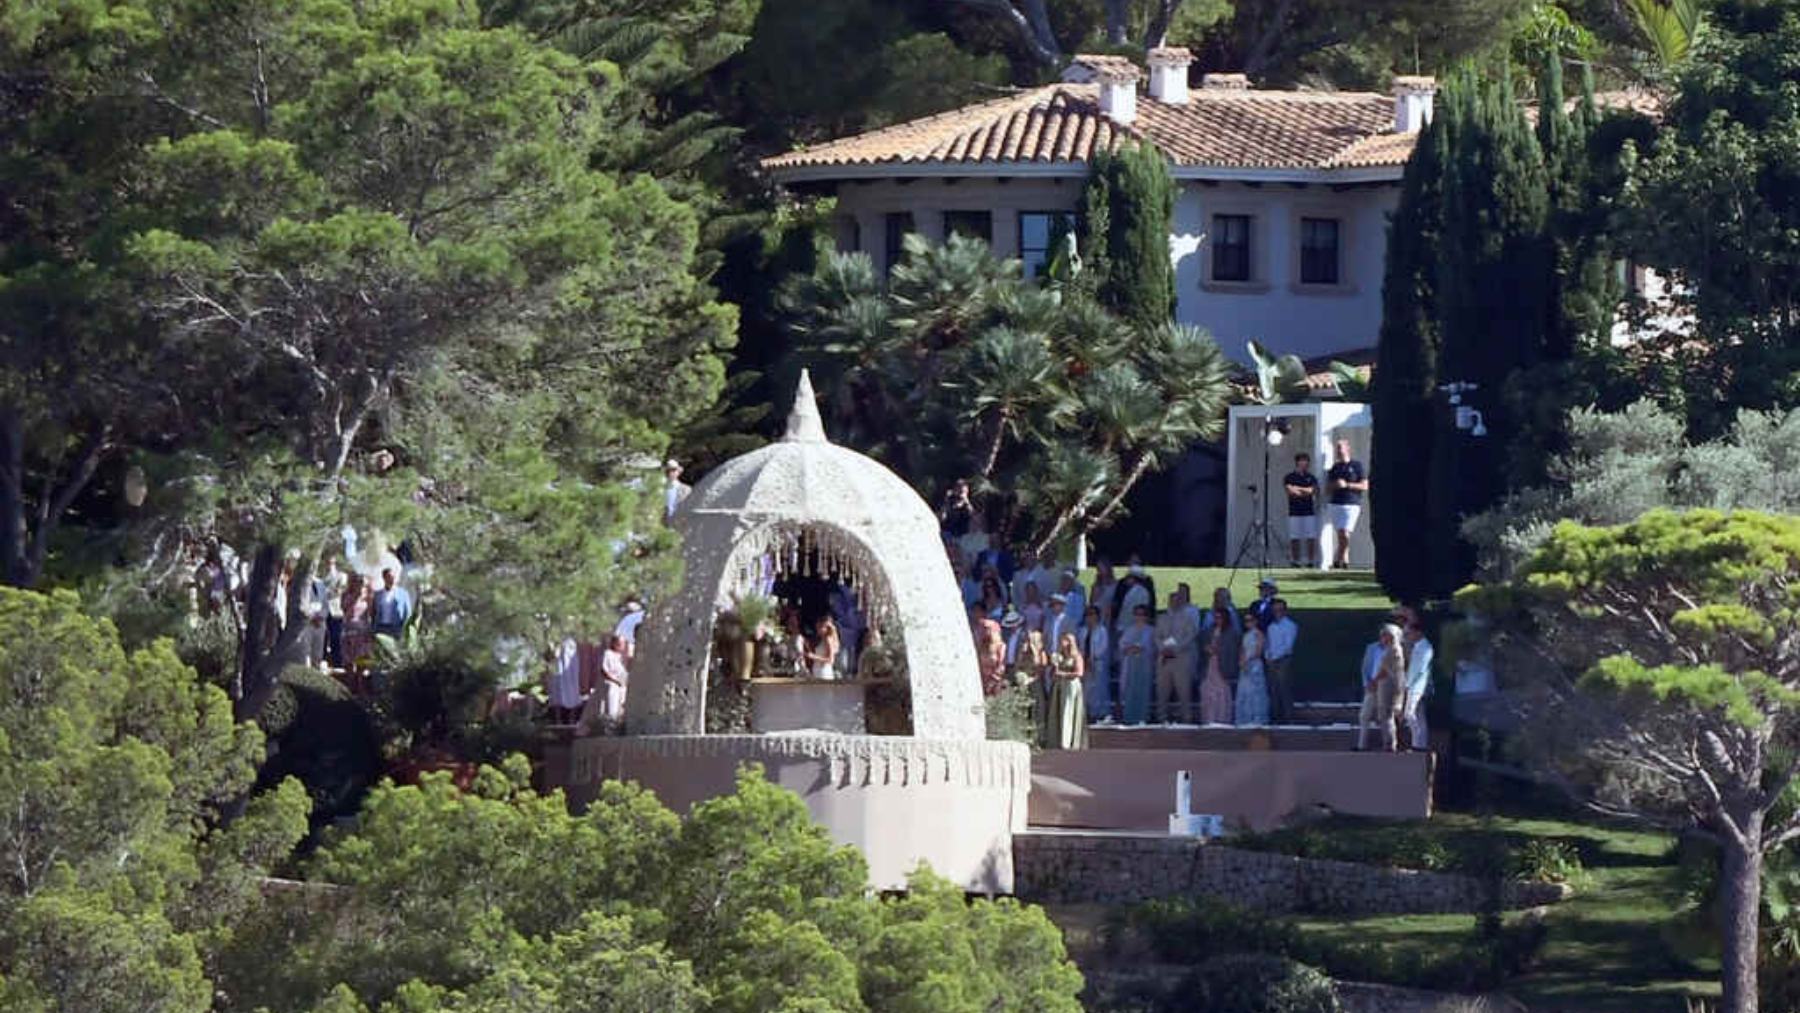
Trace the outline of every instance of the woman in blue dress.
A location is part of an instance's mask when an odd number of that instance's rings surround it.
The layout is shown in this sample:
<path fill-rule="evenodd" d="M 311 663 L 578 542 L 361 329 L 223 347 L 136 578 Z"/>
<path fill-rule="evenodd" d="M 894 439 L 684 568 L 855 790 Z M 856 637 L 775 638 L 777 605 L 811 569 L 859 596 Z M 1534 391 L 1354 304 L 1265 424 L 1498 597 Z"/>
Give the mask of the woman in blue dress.
<path fill-rule="evenodd" d="M 1149 607 L 1140 604 L 1134 608 L 1131 625 L 1120 635 L 1121 697 L 1123 719 L 1126 724 L 1143 725 L 1149 716 L 1155 654 L 1154 643 L 1154 631 L 1151 625 Z"/>
<path fill-rule="evenodd" d="M 1113 718 L 1113 692 L 1111 684 L 1112 636 L 1103 619 L 1101 608 L 1091 605 L 1086 609 L 1085 622 L 1078 632 L 1078 640 L 1084 659 L 1084 684 L 1086 695 L 1086 710 L 1088 718 L 1095 722 L 1111 722 Z"/>
<path fill-rule="evenodd" d="M 1235 698 L 1235 722 L 1237 726 L 1268 725 L 1270 717 L 1270 699 L 1264 671 L 1264 634 L 1253 614 L 1247 611 L 1242 614 L 1244 629 L 1241 640 L 1239 674 Z"/>

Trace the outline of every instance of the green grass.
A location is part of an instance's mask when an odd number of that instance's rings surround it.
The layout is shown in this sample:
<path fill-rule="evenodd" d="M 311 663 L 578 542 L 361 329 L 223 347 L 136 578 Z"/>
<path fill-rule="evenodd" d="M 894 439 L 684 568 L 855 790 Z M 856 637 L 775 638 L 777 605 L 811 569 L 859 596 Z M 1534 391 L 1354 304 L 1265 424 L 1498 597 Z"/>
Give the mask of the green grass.
<path fill-rule="evenodd" d="M 1360 698 L 1360 667 L 1361 653 L 1392 606 L 1368 571 L 1283 570 L 1270 571 L 1300 630 L 1293 670 L 1296 699 L 1352 701 Z M 1191 568 L 1149 567 L 1162 604 L 1181 581 L 1191 584 L 1199 606 L 1208 607 L 1215 587 L 1229 588 L 1233 602 L 1241 608 L 1256 599 L 1259 573 L 1253 569 L 1238 570 L 1235 575 L 1227 568 Z M 1091 587 L 1093 571 L 1083 573 L 1083 584 Z"/>
<path fill-rule="evenodd" d="M 1512 839 L 1543 837 L 1573 841 L 1581 852 L 1588 880 L 1574 898 L 1549 910 L 1547 942 L 1536 966 L 1505 989 L 1538 1013 L 1684 1013 L 1688 996 L 1716 995 L 1715 967 L 1690 964 L 1674 954 L 1664 934 L 1683 906 L 1676 867 L 1669 855 L 1669 837 L 1622 829 L 1575 818 L 1548 818 L 1516 810 L 1497 815 L 1492 828 Z M 1439 948 L 1471 931 L 1474 919 L 1466 914 L 1342 919 L 1306 918 L 1297 923 L 1307 932 L 1338 940 L 1372 942 L 1394 947 Z M 1470 813 L 1444 812 L 1431 819 L 1427 831 L 1451 843 L 1481 831 L 1483 823 Z"/>
<path fill-rule="evenodd" d="M 1717 997 L 1716 962 L 1682 960 L 1671 947 L 1674 930 L 1685 923 L 1679 871 L 1670 853 L 1670 838 L 1598 822 L 1580 814 L 1566 815 L 1566 806 L 1553 798 L 1511 797 L 1488 822 L 1468 810 L 1441 812 L 1429 821 L 1408 825 L 1367 821 L 1329 821 L 1313 827 L 1345 838 L 1330 846 L 1344 852 L 1368 851 L 1408 828 L 1453 854 L 1472 849 L 1483 834 L 1498 833 L 1511 843 L 1537 838 L 1572 842 L 1581 853 L 1586 875 L 1575 897 L 1548 910 L 1546 941 L 1535 963 L 1501 989 L 1536 1013 L 1685 1013 L 1688 997 Z M 1321 942 L 1373 944 L 1426 956 L 1440 956 L 1468 939 L 1476 926 L 1473 914 L 1362 917 L 1300 916 L 1292 921 L 1305 935 Z M 1142 966 L 1155 958 L 1140 948 L 1113 953 L 1106 945 L 1106 925 L 1120 910 L 1100 905 L 1059 905 L 1046 908 L 1063 931 L 1071 953 L 1086 970 L 1105 972 Z"/>

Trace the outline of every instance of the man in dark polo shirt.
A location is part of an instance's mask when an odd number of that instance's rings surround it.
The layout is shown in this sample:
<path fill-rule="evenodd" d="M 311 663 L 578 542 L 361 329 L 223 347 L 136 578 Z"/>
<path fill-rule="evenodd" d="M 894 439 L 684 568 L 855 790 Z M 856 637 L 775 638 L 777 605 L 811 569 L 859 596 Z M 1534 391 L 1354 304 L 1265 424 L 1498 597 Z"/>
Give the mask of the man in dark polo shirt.
<path fill-rule="evenodd" d="M 1290 566 L 1316 567 L 1318 560 L 1318 542 L 1319 532 L 1316 505 L 1318 489 L 1318 477 L 1310 472 L 1310 455 L 1303 452 L 1295 455 L 1293 471 L 1286 475 L 1283 481 L 1288 502 L 1288 529 L 1290 545 Z"/>
<path fill-rule="evenodd" d="M 1352 458 L 1348 439 L 1339 438 L 1335 444 L 1335 462 L 1327 473 L 1330 521 L 1335 531 L 1334 569 L 1348 569 L 1349 543 L 1360 517 L 1364 496 L 1368 490 L 1367 474 L 1363 463 Z"/>

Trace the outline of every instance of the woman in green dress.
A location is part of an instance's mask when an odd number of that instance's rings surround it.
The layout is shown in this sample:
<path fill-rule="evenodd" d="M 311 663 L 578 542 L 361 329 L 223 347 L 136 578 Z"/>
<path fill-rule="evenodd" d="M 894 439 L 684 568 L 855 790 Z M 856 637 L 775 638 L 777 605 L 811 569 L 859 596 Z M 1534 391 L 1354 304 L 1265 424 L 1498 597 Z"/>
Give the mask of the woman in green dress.
<path fill-rule="evenodd" d="M 1085 663 L 1074 632 L 1064 632 L 1051 659 L 1052 684 L 1049 704 L 1050 732 L 1044 748 L 1070 750 L 1087 748 L 1087 720 L 1083 682 Z"/>

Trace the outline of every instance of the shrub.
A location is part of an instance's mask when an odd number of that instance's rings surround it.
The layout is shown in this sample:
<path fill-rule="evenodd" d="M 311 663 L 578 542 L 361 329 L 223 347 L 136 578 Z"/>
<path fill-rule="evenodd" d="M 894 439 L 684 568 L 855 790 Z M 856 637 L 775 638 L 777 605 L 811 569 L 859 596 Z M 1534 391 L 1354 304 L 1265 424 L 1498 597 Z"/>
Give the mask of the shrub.
<path fill-rule="evenodd" d="M 1183 989 L 1194 1000 L 1191 1009 L 1219 1013 L 1340 1013 L 1341 1009 L 1330 978 L 1316 969 L 1286 958 L 1262 953 L 1240 953 L 1210 958 L 1192 973 Z"/>
<path fill-rule="evenodd" d="M 471 660 L 476 654 L 448 643 L 436 642 L 403 654 L 388 674 L 380 703 L 384 711 L 399 728 L 411 734 L 415 743 L 444 744 L 480 721 L 488 697 L 498 680 L 492 669 Z"/>
<path fill-rule="evenodd" d="M 1233 845 L 1247 849 L 1293 855 L 1298 857 L 1353 862 L 1387 867 L 1432 871 L 1451 871 L 1460 864 L 1460 856 L 1447 845 L 1442 836 L 1427 825 L 1414 822 L 1397 822 L 1341 817 L 1326 823 L 1233 838 Z"/>
<path fill-rule="evenodd" d="M 987 698 L 985 704 L 986 731 L 988 740 L 1015 741 L 1036 745 L 1037 733 L 1033 713 L 1033 690 L 1028 686 L 1009 686 L 997 694 Z"/>
<path fill-rule="evenodd" d="M 1300 932 L 1288 922 L 1204 896 L 1154 900 L 1131 909 L 1124 926 L 1137 933 L 1160 961 L 1193 964 L 1220 953 L 1244 952 L 1286 955 L 1300 948 Z"/>
<path fill-rule="evenodd" d="M 1587 876 L 1578 851 L 1574 845 L 1564 840 L 1535 838 L 1524 843 L 1512 856 L 1512 873 L 1515 878 L 1526 881 L 1578 885 L 1586 881 Z"/>

